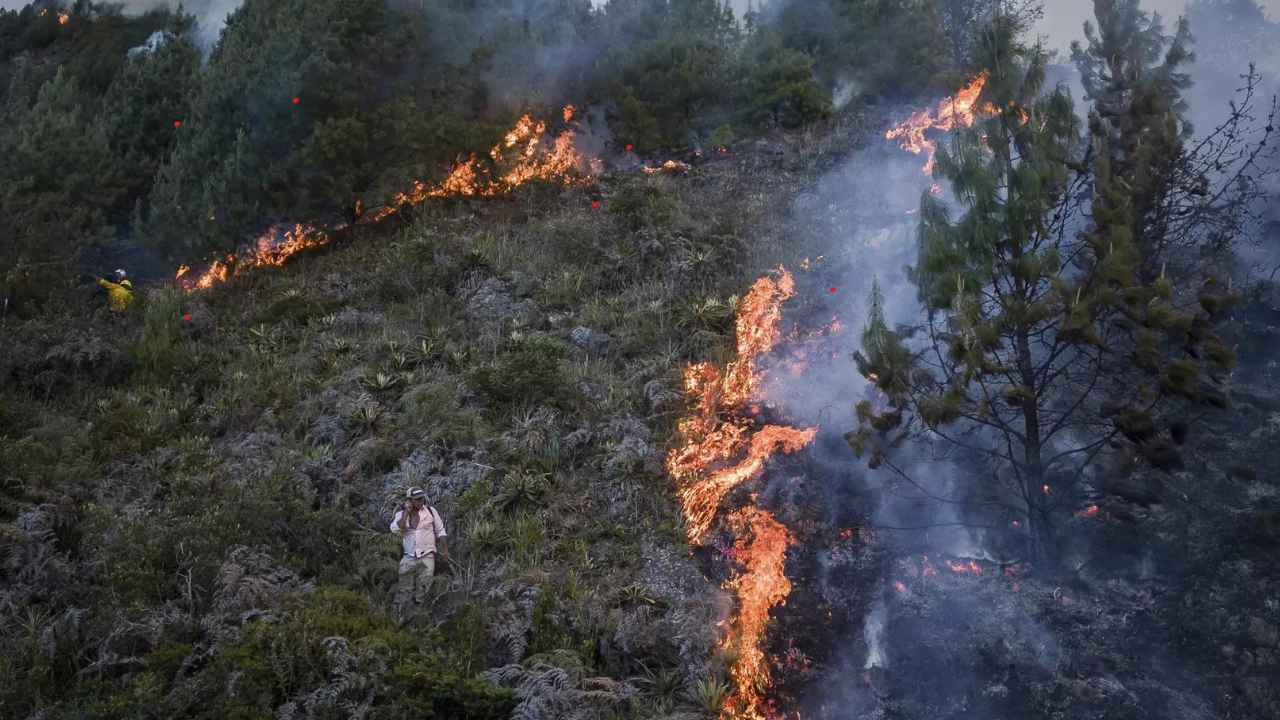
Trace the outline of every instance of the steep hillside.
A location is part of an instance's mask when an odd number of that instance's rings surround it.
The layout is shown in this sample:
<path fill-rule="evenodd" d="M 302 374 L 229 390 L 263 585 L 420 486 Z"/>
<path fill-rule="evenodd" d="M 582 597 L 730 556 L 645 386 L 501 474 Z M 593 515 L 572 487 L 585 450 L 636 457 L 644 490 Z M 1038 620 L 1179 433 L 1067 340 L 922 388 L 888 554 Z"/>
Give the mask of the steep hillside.
<path fill-rule="evenodd" d="M 852 138 L 844 131 L 746 147 L 687 172 L 608 176 L 585 188 L 526 187 L 501 199 L 428 201 L 414 217 L 396 216 L 283 267 L 262 267 L 188 296 L 153 287 L 139 313 L 115 318 L 88 289 L 68 296 L 34 322 L 7 323 L 2 420 L 4 571 L 0 607 L 14 620 L 5 628 L 0 703 L 9 717 L 133 717 L 143 710 L 169 717 L 333 716 L 506 717 L 517 706 L 527 717 L 564 717 L 591 707 L 600 717 L 645 717 L 685 707 L 710 713 L 724 700 L 723 659 L 715 660 L 715 626 L 728 615 L 731 600 L 692 565 L 662 460 L 683 405 L 679 376 L 687 361 L 731 358 L 735 299 L 764 268 L 799 259 L 777 223 L 790 196 Z M 386 529 L 405 487 L 424 484 L 449 529 L 456 565 L 437 579 L 430 606 L 401 619 L 390 608 L 399 543 Z"/>

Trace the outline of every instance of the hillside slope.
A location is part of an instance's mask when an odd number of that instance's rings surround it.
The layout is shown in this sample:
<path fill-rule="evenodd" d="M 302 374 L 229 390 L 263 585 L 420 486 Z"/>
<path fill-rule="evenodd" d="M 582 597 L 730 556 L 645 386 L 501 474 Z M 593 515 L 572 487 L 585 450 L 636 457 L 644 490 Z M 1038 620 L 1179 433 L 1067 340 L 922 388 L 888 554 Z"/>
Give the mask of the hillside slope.
<path fill-rule="evenodd" d="M 719 158 L 689 175 L 618 175 L 579 189 L 528 187 L 497 199 L 429 201 L 416 216 L 360 230 L 345 243 L 279 267 L 263 267 L 188 297 L 154 287 L 136 314 L 115 318 L 93 292 L 75 292 L 31 322 L 7 324 L 0 399 L 0 529 L 6 544 L 0 584 L 2 714 L 11 717 L 474 717 L 646 717 L 684 710 L 713 712 L 725 694 L 714 634 L 731 603 L 691 562 L 662 458 L 683 405 L 679 374 L 688 361 L 731 357 L 735 298 L 763 268 L 798 259 L 778 223 L 791 191 L 829 162 L 833 145 L 852 142 L 845 131 L 818 143 L 809 135 Z M 407 485 L 423 484 L 449 529 L 457 565 L 437 580 L 430 606 L 401 619 L 390 608 L 399 544 L 385 529 Z"/>

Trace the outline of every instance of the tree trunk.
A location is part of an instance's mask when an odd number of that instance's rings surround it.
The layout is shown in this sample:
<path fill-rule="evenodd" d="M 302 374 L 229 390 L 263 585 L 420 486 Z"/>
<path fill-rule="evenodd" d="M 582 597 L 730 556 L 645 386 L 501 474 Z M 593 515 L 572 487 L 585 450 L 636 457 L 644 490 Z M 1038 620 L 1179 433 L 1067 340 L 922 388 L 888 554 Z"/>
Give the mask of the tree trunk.
<path fill-rule="evenodd" d="M 1038 412 L 1038 394 L 1035 387 L 1034 369 L 1031 359 L 1029 328 L 1019 328 L 1016 334 L 1018 353 L 1018 370 L 1022 385 L 1031 391 L 1022 401 L 1022 410 L 1024 426 L 1023 459 L 1023 473 L 1024 491 L 1028 503 L 1029 529 L 1034 557 L 1037 562 L 1052 565 L 1056 560 L 1053 553 L 1052 530 L 1044 489 L 1044 472 Z"/>

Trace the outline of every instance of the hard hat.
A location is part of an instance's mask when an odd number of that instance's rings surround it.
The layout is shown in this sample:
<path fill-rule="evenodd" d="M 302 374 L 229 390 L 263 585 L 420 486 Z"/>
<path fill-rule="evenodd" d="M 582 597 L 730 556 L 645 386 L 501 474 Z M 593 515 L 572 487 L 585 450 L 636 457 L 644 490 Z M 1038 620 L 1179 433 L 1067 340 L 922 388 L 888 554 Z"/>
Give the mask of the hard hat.
<path fill-rule="evenodd" d="M 118 269 L 114 271 L 114 275 L 115 274 L 122 278 L 126 276 L 126 271 L 122 269 Z"/>
<path fill-rule="evenodd" d="M 131 289 L 132 289 L 132 285 L 130 281 L 128 280 L 124 280 L 119 284 L 125 287 Z"/>

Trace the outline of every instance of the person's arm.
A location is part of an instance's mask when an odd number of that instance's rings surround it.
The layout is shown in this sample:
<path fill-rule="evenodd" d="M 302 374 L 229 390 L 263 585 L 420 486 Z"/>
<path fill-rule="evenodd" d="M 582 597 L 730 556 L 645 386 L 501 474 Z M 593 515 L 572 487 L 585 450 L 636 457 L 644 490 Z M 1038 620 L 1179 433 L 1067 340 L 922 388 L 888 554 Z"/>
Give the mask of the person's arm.
<path fill-rule="evenodd" d="M 401 510 L 396 512 L 390 527 L 390 532 L 397 534 L 403 534 L 406 524 L 405 512 Z"/>
<path fill-rule="evenodd" d="M 438 547 L 439 546 L 446 561 L 451 561 L 447 538 L 447 533 L 438 512 L 433 508 L 431 508 L 435 529 L 435 534 Z"/>

